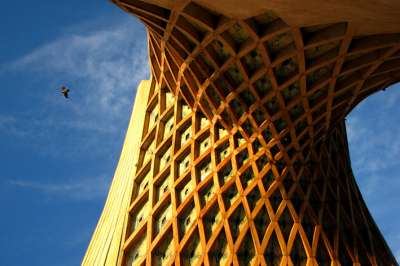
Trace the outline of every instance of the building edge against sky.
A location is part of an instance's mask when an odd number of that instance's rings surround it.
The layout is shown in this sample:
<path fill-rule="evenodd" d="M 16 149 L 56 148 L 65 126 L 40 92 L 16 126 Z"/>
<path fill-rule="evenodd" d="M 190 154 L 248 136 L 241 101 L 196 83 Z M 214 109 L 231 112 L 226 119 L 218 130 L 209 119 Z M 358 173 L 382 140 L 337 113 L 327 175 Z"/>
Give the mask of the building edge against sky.
<path fill-rule="evenodd" d="M 232 9 L 230 4 L 243 5 L 244 1 L 114 1 L 123 9 L 138 16 L 148 28 L 152 80 L 141 83 L 122 153 L 104 210 L 83 262 L 86 265 L 111 264 L 143 265 L 147 264 L 208 265 L 230 264 L 239 265 L 332 265 L 397 265 L 365 205 L 352 174 L 343 119 L 355 105 L 369 95 L 398 81 L 400 61 L 400 37 L 399 4 L 393 1 L 378 7 L 368 0 L 362 8 L 339 1 L 333 5 L 312 1 L 298 4 L 287 1 L 253 2 L 242 8 Z M 362 22 L 374 13 L 375 19 Z"/>
<path fill-rule="evenodd" d="M 128 210 L 133 184 L 132 176 L 136 174 L 136 165 L 139 155 L 139 148 L 144 124 L 146 103 L 145 99 L 147 99 L 150 91 L 150 82 L 144 79 L 139 85 L 136 91 L 135 101 L 125 138 L 121 154 L 102 214 L 99 220 L 81 265 L 115 265 L 117 261 L 121 259 L 121 247 L 125 240 L 123 236 L 126 229 Z"/>

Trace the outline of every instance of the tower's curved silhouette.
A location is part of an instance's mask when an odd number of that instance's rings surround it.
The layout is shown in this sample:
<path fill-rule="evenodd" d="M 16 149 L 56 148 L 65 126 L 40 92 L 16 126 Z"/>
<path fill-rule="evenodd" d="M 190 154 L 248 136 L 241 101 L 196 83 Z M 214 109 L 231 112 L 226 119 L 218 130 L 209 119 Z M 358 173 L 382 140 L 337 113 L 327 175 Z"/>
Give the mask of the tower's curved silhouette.
<path fill-rule="evenodd" d="M 206 0 L 193 1 L 149 0 L 114 0 L 117 5 L 138 17 L 147 27 L 152 79 L 141 84 L 121 157 L 105 208 L 83 262 L 87 265 L 320 265 L 398 265 L 366 207 L 353 176 L 349 158 L 344 121 L 345 116 L 364 98 L 400 80 L 400 1 L 389 0 L 375 6 L 373 1 L 307 1 L 274 0 L 270 1 Z"/>

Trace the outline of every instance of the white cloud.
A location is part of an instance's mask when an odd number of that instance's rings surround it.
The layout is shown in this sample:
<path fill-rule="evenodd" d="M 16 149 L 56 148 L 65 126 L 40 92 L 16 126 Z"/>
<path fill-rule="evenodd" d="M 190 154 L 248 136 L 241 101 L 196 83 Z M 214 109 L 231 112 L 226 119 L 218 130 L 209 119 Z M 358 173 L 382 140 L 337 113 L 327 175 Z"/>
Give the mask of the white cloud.
<path fill-rule="evenodd" d="M 74 200 L 87 200 L 102 199 L 108 190 L 110 180 L 102 176 L 91 178 L 75 178 L 68 182 L 60 183 L 48 183 L 38 182 L 21 179 L 14 179 L 8 180 L 8 183 L 13 186 L 23 189 L 28 189 L 42 193 L 52 197 L 59 197 L 66 198 Z"/>
<path fill-rule="evenodd" d="M 395 85 L 384 92 L 380 92 L 370 97 L 354 109 L 347 119 L 346 125 L 348 134 L 349 145 L 353 171 L 365 201 L 370 211 L 397 259 L 400 260 L 400 250 L 398 230 L 399 208 L 397 203 L 400 199 L 398 191 L 400 184 L 399 174 L 400 162 L 398 159 L 400 156 L 400 117 L 398 116 L 400 109 L 397 103 L 400 98 L 400 85 Z"/>
<path fill-rule="evenodd" d="M 147 53 L 147 43 L 144 27 L 130 18 L 110 22 L 107 26 L 87 29 L 80 31 L 78 26 L 68 30 L 60 37 L 37 48 L 8 65 L 7 70 L 18 73 L 22 77 L 26 76 L 40 86 L 31 89 L 23 95 L 26 100 L 30 99 L 32 103 L 30 110 L 20 110 L 19 113 L 7 114 L 10 119 L 0 119 L 0 133 L 8 133 L 17 137 L 30 138 L 29 143 L 36 144 L 39 152 L 56 151 L 61 154 L 63 148 L 59 142 L 51 143 L 48 139 L 54 139 L 60 135 L 65 134 L 64 146 L 70 150 L 75 147 L 75 154 L 81 152 L 83 146 L 95 151 L 101 142 L 103 147 L 124 135 L 132 105 L 136 87 L 141 80 L 149 78 L 149 67 Z M 59 90 L 60 86 L 65 84 L 70 87 L 71 91 L 69 100 L 64 99 Z M 85 132 L 92 135 L 89 142 L 77 143 L 77 138 L 67 140 L 73 136 L 82 136 Z"/>
<path fill-rule="evenodd" d="M 58 104 L 64 99 L 60 97 L 54 97 L 54 93 L 59 93 L 58 89 L 61 85 L 65 84 L 71 87 L 71 99 L 67 110 L 74 113 L 79 119 L 88 120 L 89 117 L 98 120 L 99 126 L 111 127 L 110 122 L 118 121 L 120 112 L 127 108 L 130 109 L 133 93 L 135 86 L 140 80 L 148 78 L 149 72 L 146 42 L 143 29 L 130 19 L 116 22 L 113 26 L 103 29 L 86 32 L 71 33 L 45 44 L 12 63 L 9 69 L 16 70 L 29 70 L 42 75 L 50 80 L 51 93 L 47 93 L 46 99 L 49 103 Z"/>

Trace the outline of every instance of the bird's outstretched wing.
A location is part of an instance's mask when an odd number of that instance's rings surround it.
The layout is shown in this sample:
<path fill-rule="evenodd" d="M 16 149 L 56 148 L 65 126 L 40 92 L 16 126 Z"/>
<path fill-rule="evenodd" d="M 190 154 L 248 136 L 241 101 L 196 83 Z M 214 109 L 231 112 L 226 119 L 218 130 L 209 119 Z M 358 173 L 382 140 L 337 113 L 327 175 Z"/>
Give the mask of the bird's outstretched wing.
<path fill-rule="evenodd" d="M 65 98 L 69 98 L 68 95 L 68 94 L 70 91 L 70 89 L 69 89 L 64 86 L 62 86 L 61 89 L 61 91 Z"/>

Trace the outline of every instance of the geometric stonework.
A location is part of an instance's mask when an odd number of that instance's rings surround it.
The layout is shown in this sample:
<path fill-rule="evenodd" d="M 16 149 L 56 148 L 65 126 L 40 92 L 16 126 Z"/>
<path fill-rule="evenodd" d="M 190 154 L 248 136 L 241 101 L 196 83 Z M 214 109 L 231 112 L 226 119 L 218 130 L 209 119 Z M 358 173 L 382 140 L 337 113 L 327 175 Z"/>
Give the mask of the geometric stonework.
<path fill-rule="evenodd" d="M 147 1 L 121 0 L 114 3 L 138 17 L 148 28 L 149 55 L 152 77 L 140 91 L 142 98 L 135 103 L 136 141 L 130 152 L 137 153 L 128 164 L 136 168 L 115 177 L 114 183 L 119 182 L 119 192 L 109 191 L 115 205 L 107 204 L 83 262 L 87 265 L 310 265 L 398 265 L 366 207 L 352 173 L 348 149 L 344 118 L 364 98 L 400 80 L 400 26 L 399 13 L 387 11 L 399 7 L 399 3 L 386 3 L 384 7 L 372 7 L 370 3 L 351 20 L 353 5 L 339 1 L 336 12 L 323 3 L 318 14 L 306 10 L 319 3 L 308 0 L 301 9 L 298 4 L 288 5 L 288 1 L 271 1 L 270 5 L 252 0 L 247 1 L 177 1 L 155 0 Z M 361 22 L 372 8 L 376 9 L 376 21 Z M 130 125 L 126 139 L 133 138 Z M 379 11 L 387 18 L 382 20 Z"/>

